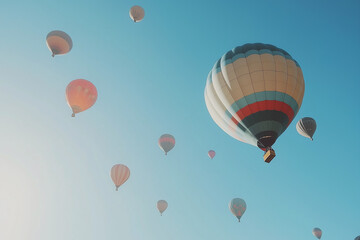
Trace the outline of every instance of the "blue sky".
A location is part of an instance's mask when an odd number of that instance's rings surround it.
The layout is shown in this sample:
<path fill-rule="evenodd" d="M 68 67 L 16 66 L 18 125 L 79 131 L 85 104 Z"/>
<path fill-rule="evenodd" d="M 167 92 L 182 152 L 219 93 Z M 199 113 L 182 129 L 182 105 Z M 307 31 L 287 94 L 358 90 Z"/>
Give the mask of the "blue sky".
<path fill-rule="evenodd" d="M 9 1 L 1 0 L 0 5 L 0 90 L 2 114 L 0 120 L 0 239 L 19 240 L 107 239 L 148 240 L 249 239 L 295 240 L 316 239 L 311 233 L 313 227 L 321 228 L 325 240 L 353 239 L 360 234 L 360 198 L 359 177 L 360 164 L 358 152 L 360 127 L 358 57 L 360 53 L 360 2 L 356 1 L 228 1 L 94 1 Z M 274 145 L 278 156 L 269 164 L 264 164 L 261 150 L 231 138 L 214 123 L 206 109 L 203 93 L 207 75 L 217 59 L 230 49 L 249 42 L 270 43 L 286 50 L 298 61 L 303 70 L 306 88 L 303 104 L 294 121 Z M 94 83 L 98 91 L 98 100 L 93 107 L 73 118 L 65 100 L 65 89 L 68 83 L 76 78 L 84 78 Z M 73 38 L 74 47 L 69 54 L 52 58 L 45 44 L 45 37 L 51 30 L 63 30 Z M 298 135 L 294 126 L 300 117 L 311 116 L 319 123 L 313 142 Z M 116 192 L 109 175 L 110 168 L 118 162 L 127 165 L 132 173 L 129 180 Z M 229 211 L 228 202 L 235 197 L 244 198 L 248 207 L 240 223 Z M 176 145 L 166 158 L 156 143 L 162 133 L 170 133 L 176 137 Z M 129 18 L 128 11 L 132 5 L 142 5 L 146 15 L 142 22 L 135 24 Z M 156 208 L 156 201 L 166 199 L 170 205 L 161 218 Z M 207 152 L 211 148 L 218 153 L 212 161 L 208 159 Z"/>

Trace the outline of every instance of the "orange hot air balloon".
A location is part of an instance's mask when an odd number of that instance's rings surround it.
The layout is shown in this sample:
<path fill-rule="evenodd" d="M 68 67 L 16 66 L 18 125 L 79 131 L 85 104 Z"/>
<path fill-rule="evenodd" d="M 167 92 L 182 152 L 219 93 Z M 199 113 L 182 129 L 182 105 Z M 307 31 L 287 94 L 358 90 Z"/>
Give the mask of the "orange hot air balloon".
<path fill-rule="evenodd" d="M 84 79 L 77 79 L 69 83 L 66 89 L 66 99 L 69 105 L 73 112 L 72 117 L 75 117 L 75 113 L 76 114 L 85 110 L 91 107 L 96 102 L 97 98 L 97 90 L 96 88 L 91 82 Z"/>
<path fill-rule="evenodd" d="M 118 189 L 121 185 L 127 181 L 130 175 L 130 171 L 128 167 L 122 164 L 115 164 L 111 169 L 110 175 L 116 187 L 116 191 L 118 191 Z"/>
<path fill-rule="evenodd" d="M 62 31 L 57 30 L 49 33 L 46 38 L 46 42 L 49 49 L 52 53 L 52 58 L 56 55 L 61 55 L 66 54 L 71 50 L 73 45 L 71 37 L 66 33 Z"/>

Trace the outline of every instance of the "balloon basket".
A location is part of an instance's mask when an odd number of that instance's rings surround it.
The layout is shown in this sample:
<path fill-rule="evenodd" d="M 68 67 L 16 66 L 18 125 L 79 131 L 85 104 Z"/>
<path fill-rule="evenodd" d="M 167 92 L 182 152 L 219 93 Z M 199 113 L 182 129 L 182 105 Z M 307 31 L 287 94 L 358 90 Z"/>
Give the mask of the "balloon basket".
<path fill-rule="evenodd" d="M 272 159 L 276 156 L 275 151 L 273 149 L 269 149 L 264 155 L 263 157 L 265 162 L 268 163 L 270 163 Z"/>

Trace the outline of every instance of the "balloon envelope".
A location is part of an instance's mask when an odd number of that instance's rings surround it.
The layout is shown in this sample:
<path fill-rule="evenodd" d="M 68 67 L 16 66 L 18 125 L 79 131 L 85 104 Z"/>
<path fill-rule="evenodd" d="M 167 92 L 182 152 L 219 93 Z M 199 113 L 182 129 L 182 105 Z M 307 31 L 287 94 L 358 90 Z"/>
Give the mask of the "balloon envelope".
<path fill-rule="evenodd" d="M 208 111 L 216 124 L 233 138 L 258 147 L 264 150 L 272 146 L 280 135 L 285 131 L 298 112 L 302 103 L 305 86 L 302 71 L 299 65 L 286 51 L 269 44 L 256 43 L 254 44 L 247 44 L 237 47 L 223 55 L 214 65 L 208 76 L 205 89 L 205 100 Z"/>
<path fill-rule="evenodd" d="M 312 231 L 313 235 L 319 239 L 321 238 L 322 234 L 322 233 L 321 229 L 317 228 L 314 228 Z"/>
<path fill-rule="evenodd" d="M 168 205 L 168 203 L 164 200 L 159 200 L 157 203 L 157 207 L 161 215 L 162 215 L 163 212 L 167 209 Z"/>
<path fill-rule="evenodd" d="M 83 111 L 91 107 L 96 102 L 97 98 L 97 90 L 96 88 L 91 82 L 84 79 L 78 79 L 69 83 L 66 89 L 66 97 L 68 104 L 72 110 L 73 112 L 73 116 L 74 118 L 75 114 Z"/>
<path fill-rule="evenodd" d="M 46 38 L 46 42 L 49 49 L 52 53 L 52 56 L 65 54 L 69 52 L 72 48 L 73 45 L 72 40 L 69 35 L 62 31 L 60 31 L 56 30 L 49 33 Z"/>
<path fill-rule="evenodd" d="M 127 181 L 130 175 L 130 171 L 128 167 L 122 164 L 116 164 L 111 168 L 110 175 L 116 187 L 116 191 L 118 191 L 118 189 L 121 185 Z"/>
<path fill-rule="evenodd" d="M 355 240 L 360 240 L 360 236 L 359 236 L 354 239 Z"/>
<path fill-rule="evenodd" d="M 229 204 L 230 211 L 238 218 L 238 219 L 240 223 L 240 219 L 246 210 L 246 204 L 244 200 L 240 198 L 235 198 L 231 200 Z"/>
<path fill-rule="evenodd" d="M 214 158 L 215 154 L 216 154 L 214 150 L 210 150 L 209 152 L 208 150 L 208 155 L 212 160 Z"/>
<path fill-rule="evenodd" d="M 143 8 L 139 6 L 134 6 L 130 9 L 129 14 L 131 19 L 135 22 L 140 22 L 144 17 L 145 13 Z"/>
<path fill-rule="evenodd" d="M 172 135 L 168 134 L 164 134 L 159 138 L 158 142 L 159 146 L 165 153 L 165 156 L 175 145 L 175 139 Z"/>
<path fill-rule="evenodd" d="M 296 128 L 299 134 L 312 140 L 313 140 L 313 136 L 316 130 L 317 124 L 316 126 L 316 122 L 313 118 L 307 117 L 306 117 L 299 120 L 296 125 Z"/>

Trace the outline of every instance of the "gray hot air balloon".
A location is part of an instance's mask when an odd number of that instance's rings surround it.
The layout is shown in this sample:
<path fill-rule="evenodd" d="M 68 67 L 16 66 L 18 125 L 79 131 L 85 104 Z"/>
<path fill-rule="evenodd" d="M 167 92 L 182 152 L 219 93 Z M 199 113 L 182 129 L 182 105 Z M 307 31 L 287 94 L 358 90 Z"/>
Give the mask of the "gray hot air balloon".
<path fill-rule="evenodd" d="M 322 234 L 322 230 L 318 228 L 314 228 L 312 231 L 313 235 L 319 239 L 321 239 Z"/>
<path fill-rule="evenodd" d="M 316 130 L 316 122 L 313 118 L 307 117 L 300 119 L 297 123 L 296 128 L 299 134 L 312 140 L 313 140 L 313 136 Z"/>
<path fill-rule="evenodd" d="M 135 22 L 140 22 L 144 17 L 145 13 L 143 8 L 139 6 L 134 6 L 130 9 L 129 14 L 131 19 Z"/>
<path fill-rule="evenodd" d="M 69 35 L 62 31 L 57 30 L 49 33 L 46 38 L 46 42 L 49 49 L 52 53 L 52 56 L 65 54 L 69 52 L 72 48 L 73 45 L 72 40 Z"/>
<path fill-rule="evenodd" d="M 360 240 L 360 236 L 359 236 L 354 239 L 355 240 Z"/>
<path fill-rule="evenodd" d="M 157 207 L 162 217 L 162 213 L 167 209 L 168 205 L 168 203 L 164 200 L 159 200 L 157 203 Z"/>
<path fill-rule="evenodd" d="M 159 146 L 165 153 L 165 156 L 175 145 L 175 139 L 172 135 L 168 134 L 164 134 L 159 138 L 158 142 Z"/>
<path fill-rule="evenodd" d="M 240 222 L 240 219 L 246 210 L 247 206 L 244 200 L 240 198 L 235 198 L 231 200 L 229 204 L 230 211 L 237 217 L 239 222 Z"/>

